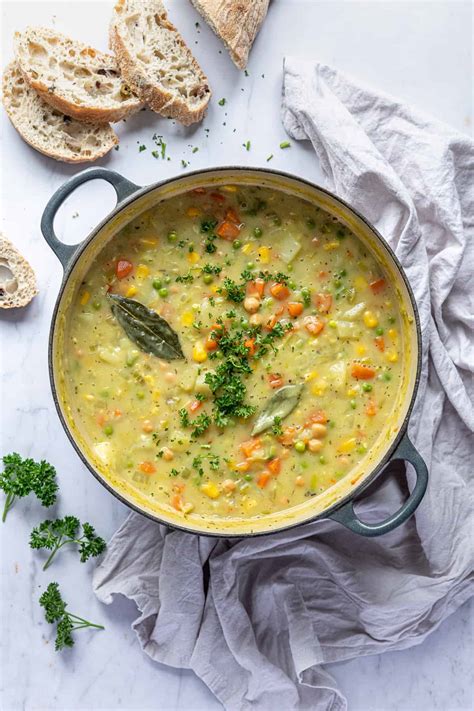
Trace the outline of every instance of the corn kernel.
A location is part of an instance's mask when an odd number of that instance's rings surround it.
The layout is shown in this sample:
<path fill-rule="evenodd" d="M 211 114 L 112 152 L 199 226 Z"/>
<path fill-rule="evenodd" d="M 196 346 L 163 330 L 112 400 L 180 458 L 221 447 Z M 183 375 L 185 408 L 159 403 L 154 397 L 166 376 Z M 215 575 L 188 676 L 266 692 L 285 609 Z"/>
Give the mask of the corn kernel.
<path fill-rule="evenodd" d="M 327 384 L 323 381 L 318 381 L 312 386 L 311 390 L 312 394 L 316 396 L 320 396 L 323 395 L 327 387 Z"/>
<path fill-rule="evenodd" d="M 207 352 L 202 342 L 198 341 L 193 348 L 193 361 L 200 363 L 204 362 L 207 358 Z"/>
<path fill-rule="evenodd" d="M 361 356 L 366 354 L 367 350 L 366 346 L 362 344 L 358 344 L 356 347 L 356 353 Z"/>
<path fill-rule="evenodd" d="M 199 208 L 195 207 L 189 207 L 187 211 L 187 216 L 190 217 L 196 217 L 202 214 L 202 212 Z"/>
<path fill-rule="evenodd" d="M 207 496 L 212 499 L 216 499 L 219 497 L 220 493 L 218 486 L 212 482 L 205 482 L 201 487 L 201 491 Z"/>
<path fill-rule="evenodd" d="M 85 394 L 84 397 L 85 400 L 89 401 L 93 401 L 95 399 L 93 394 Z"/>
<path fill-rule="evenodd" d="M 349 388 L 346 393 L 348 397 L 355 397 L 357 394 L 357 390 L 353 389 L 355 388 Z"/>
<path fill-rule="evenodd" d="M 270 260 L 270 249 L 266 246 L 262 246 L 259 250 L 258 252 L 260 260 L 262 264 L 268 264 Z"/>
<path fill-rule="evenodd" d="M 361 290 L 366 289 L 368 285 L 367 281 L 361 276 L 359 276 L 354 279 L 354 285 L 356 289 Z"/>
<path fill-rule="evenodd" d="M 241 249 L 242 253 L 246 254 L 246 255 L 251 253 L 254 251 L 254 247 L 252 243 L 245 243 Z"/>
<path fill-rule="evenodd" d="M 137 292 L 137 287 L 134 285 L 130 285 L 127 290 L 125 295 L 129 298 L 134 296 Z"/>
<path fill-rule="evenodd" d="M 150 374 L 146 374 L 148 375 L 144 375 L 143 378 L 147 384 L 152 385 L 154 385 L 155 381 L 153 376 Z"/>
<path fill-rule="evenodd" d="M 349 453 L 354 450 L 354 449 L 356 445 L 356 438 L 350 438 L 340 444 L 338 448 L 338 451 L 342 453 Z"/>
<path fill-rule="evenodd" d="M 338 242 L 330 242 L 323 245 L 323 249 L 326 251 L 330 251 L 335 250 L 340 248 L 340 243 Z"/>
<path fill-rule="evenodd" d="M 304 379 L 307 383 L 308 382 L 315 379 L 317 376 L 317 372 L 315 371 L 310 371 L 304 375 Z"/>
<path fill-rule="evenodd" d="M 388 362 L 394 363 L 398 361 L 398 355 L 396 351 L 390 351 L 386 352 L 385 356 Z"/>
<path fill-rule="evenodd" d="M 181 324 L 184 326 L 191 327 L 194 322 L 194 313 L 191 311 L 186 311 L 182 313 L 181 318 Z"/>
<path fill-rule="evenodd" d="M 194 264 L 199 261 L 200 257 L 198 253 L 196 252 L 191 252 L 187 254 L 188 261 L 192 264 Z"/>
<path fill-rule="evenodd" d="M 367 310 L 369 311 L 365 311 L 363 315 L 363 319 L 365 324 L 368 328 L 375 328 L 378 324 L 378 320 L 374 314 L 371 311 Z"/>
<path fill-rule="evenodd" d="M 221 190 L 226 192 L 233 193 L 237 192 L 237 186 L 231 185 L 227 185 L 225 186 L 221 186 Z"/>
<path fill-rule="evenodd" d="M 397 340 L 397 331 L 394 329 L 389 329 L 388 334 L 388 335 L 392 341 L 396 342 Z"/>
<path fill-rule="evenodd" d="M 249 511 L 253 509 L 257 506 L 257 501 L 254 499 L 249 499 L 244 502 L 243 507 L 246 511 Z"/>
<path fill-rule="evenodd" d="M 88 291 L 84 291 L 80 299 L 80 304 L 82 305 L 86 305 L 88 302 L 90 298 L 90 294 Z"/>
<path fill-rule="evenodd" d="M 139 264 L 136 270 L 136 274 L 137 278 L 142 279 L 146 278 L 149 274 L 150 272 L 149 267 L 143 264 Z"/>
<path fill-rule="evenodd" d="M 155 401 L 159 400 L 160 396 L 161 396 L 161 392 L 158 390 L 154 390 L 152 393 L 152 399 Z"/>

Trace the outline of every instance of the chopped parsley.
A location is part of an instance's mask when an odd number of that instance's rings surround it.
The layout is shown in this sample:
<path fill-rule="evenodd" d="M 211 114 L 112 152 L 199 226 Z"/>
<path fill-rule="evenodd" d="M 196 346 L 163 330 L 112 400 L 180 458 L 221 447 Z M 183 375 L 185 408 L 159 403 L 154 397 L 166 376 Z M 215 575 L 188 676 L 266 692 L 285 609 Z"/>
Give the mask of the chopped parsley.
<path fill-rule="evenodd" d="M 273 435 L 277 437 L 282 435 L 283 434 L 283 430 L 281 425 L 282 419 L 281 417 L 275 416 L 273 422 L 273 424 L 271 430 Z"/>
<path fill-rule="evenodd" d="M 226 104 L 226 100 L 227 99 L 223 98 L 219 100 L 218 103 L 220 106 L 224 106 Z"/>
<path fill-rule="evenodd" d="M 144 144 L 140 144 L 142 145 L 139 145 L 139 152 L 142 152 L 146 150 L 146 146 Z"/>
<path fill-rule="evenodd" d="M 233 280 L 229 278 L 224 278 L 224 289 L 220 289 L 219 292 L 220 293 L 224 290 L 225 292 L 228 299 L 236 303 L 240 303 L 244 301 L 245 297 L 245 284 L 238 284 Z"/>
<path fill-rule="evenodd" d="M 222 267 L 217 265 L 212 265 L 208 263 L 206 263 L 202 268 L 202 273 L 206 274 L 215 275 L 219 275 L 222 270 Z"/>
<path fill-rule="evenodd" d="M 180 275 L 176 277 L 175 281 L 179 283 L 187 284 L 191 283 L 195 280 L 193 276 L 189 271 L 188 274 L 184 275 Z"/>
<path fill-rule="evenodd" d="M 248 151 L 250 151 L 251 145 L 251 143 L 249 139 L 246 143 L 242 144 L 244 148 Z"/>

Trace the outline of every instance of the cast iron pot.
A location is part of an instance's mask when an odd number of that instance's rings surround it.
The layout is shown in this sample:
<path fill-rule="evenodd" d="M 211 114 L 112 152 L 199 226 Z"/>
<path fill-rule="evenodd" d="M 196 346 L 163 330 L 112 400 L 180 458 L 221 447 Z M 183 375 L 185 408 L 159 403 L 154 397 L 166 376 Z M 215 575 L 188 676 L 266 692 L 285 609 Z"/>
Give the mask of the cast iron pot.
<path fill-rule="evenodd" d="M 377 536 L 391 531 L 406 521 L 414 512 L 423 498 L 428 480 L 427 466 L 407 436 L 407 427 L 418 387 L 421 357 L 421 337 L 418 314 L 413 294 L 401 266 L 390 248 L 373 226 L 350 206 L 327 190 L 291 175 L 269 170 L 249 168 L 221 168 L 198 171 L 141 188 L 117 173 L 100 167 L 84 170 L 71 178 L 57 190 L 48 203 L 42 216 L 41 227 L 44 237 L 64 267 L 64 276 L 53 314 L 49 344 L 49 369 L 53 397 L 62 424 L 73 446 L 90 471 L 108 490 L 129 507 L 158 522 L 198 534 L 237 537 L 271 533 L 322 518 L 334 519 L 356 533 L 366 536 Z M 73 399 L 67 388 L 62 368 L 65 335 L 72 302 L 88 269 L 108 241 L 135 217 L 163 200 L 197 187 L 208 186 L 217 187 L 224 184 L 266 186 L 307 200 L 336 216 L 349 227 L 375 256 L 395 286 L 402 306 L 403 369 L 400 387 L 395 397 L 393 413 L 382 425 L 378 439 L 359 465 L 329 489 L 288 510 L 246 519 L 231 519 L 181 514 L 164 505 L 154 502 L 122 480 L 95 456 L 75 425 Z M 53 224 L 55 214 L 63 202 L 79 185 L 95 179 L 103 179 L 114 187 L 117 197 L 117 206 L 91 233 L 81 244 L 71 246 L 62 243 L 55 234 Z M 416 473 L 416 482 L 409 496 L 398 511 L 380 523 L 367 523 L 360 520 L 354 511 L 353 502 L 384 470 L 391 460 L 405 460 L 412 464 Z"/>

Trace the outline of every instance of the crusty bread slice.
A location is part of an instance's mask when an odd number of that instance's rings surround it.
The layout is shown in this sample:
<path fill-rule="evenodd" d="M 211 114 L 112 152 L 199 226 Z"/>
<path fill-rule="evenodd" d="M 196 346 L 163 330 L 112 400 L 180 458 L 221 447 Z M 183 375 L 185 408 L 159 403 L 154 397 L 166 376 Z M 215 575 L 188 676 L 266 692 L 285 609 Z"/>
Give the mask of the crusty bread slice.
<path fill-rule="evenodd" d="M 73 118 L 84 121 L 105 123 L 118 121 L 138 111 L 143 105 L 122 80 L 114 56 L 100 52 L 50 29 L 29 27 L 24 31 L 15 33 L 15 53 L 17 62 L 28 83 L 35 89 L 46 102 L 58 110 Z"/>
<path fill-rule="evenodd" d="M 119 0 L 114 8 L 110 31 L 110 46 L 114 52 L 123 77 L 133 91 L 155 111 L 166 117 L 174 118 L 186 126 L 202 119 L 210 99 L 211 93 L 207 79 L 177 30 L 168 20 L 165 8 L 161 0 Z"/>
<path fill-rule="evenodd" d="M 267 13 L 269 0 L 190 0 L 211 28 L 222 41 L 227 48 L 233 61 L 238 68 L 242 69 L 246 67 L 251 47 Z"/>
<path fill-rule="evenodd" d="M 0 307 L 5 309 L 26 306 L 38 292 L 34 271 L 30 265 L 10 242 L 0 232 Z"/>
<path fill-rule="evenodd" d="M 77 121 L 59 112 L 44 102 L 34 90 L 26 82 L 17 64 L 14 62 L 7 66 L 3 76 L 3 103 L 11 122 L 23 139 L 38 151 L 57 160 L 72 163 L 88 162 L 96 160 L 104 155 L 118 143 L 118 139 L 109 124 L 89 124 Z"/>

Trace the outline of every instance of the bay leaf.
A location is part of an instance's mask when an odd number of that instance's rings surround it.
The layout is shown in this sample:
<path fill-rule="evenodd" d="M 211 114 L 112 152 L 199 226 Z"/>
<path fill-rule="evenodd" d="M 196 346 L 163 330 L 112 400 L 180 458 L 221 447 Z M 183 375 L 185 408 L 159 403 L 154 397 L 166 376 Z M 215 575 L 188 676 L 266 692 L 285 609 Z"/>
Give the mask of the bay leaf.
<path fill-rule="evenodd" d="M 139 302 L 116 294 L 108 293 L 107 297 L 110 302 L 112 312 L 130 340 L 134 343 L 143 351 L 168 361 L 185 358 L 180 344 L 178 335 L 165 319 Z"/>
<path fill-rule="evenodd" d="M 278 389 L 270 399 L 266 403 L 256 419 L 252 432 L 252 436 L 259 434 L 273 425 L 276 417 L 282 420 L 290 414 L 296 406 L 300 398 L 303 388 L 303 384 L 290 384 Z"/>

